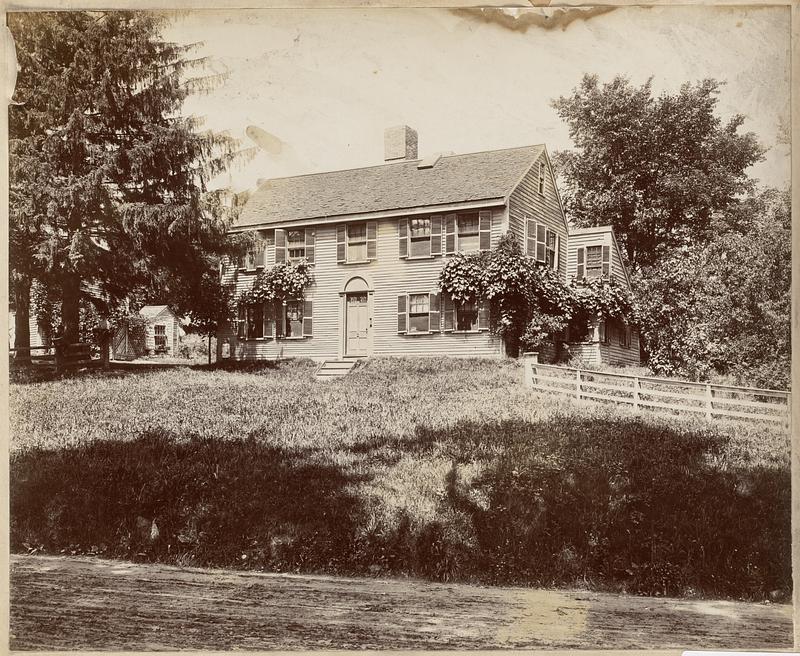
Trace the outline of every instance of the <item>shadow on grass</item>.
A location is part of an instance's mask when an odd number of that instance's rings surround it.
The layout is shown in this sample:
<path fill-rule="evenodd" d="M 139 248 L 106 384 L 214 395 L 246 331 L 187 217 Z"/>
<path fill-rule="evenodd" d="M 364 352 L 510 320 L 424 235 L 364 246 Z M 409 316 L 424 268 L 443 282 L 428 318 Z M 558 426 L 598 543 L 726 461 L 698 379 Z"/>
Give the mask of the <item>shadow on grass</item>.
<path fill-rule="evenodd" d="M 127 442 L 98 442 L 75 450 L 18 452 L 11 460 L 11 550 L 39 548 L 52 553 L 63 550 L 175 563 L 310 572 L 408 574 L 434 579 L 545 586 L 587 585 L 600 589 L 669 596 L 695 595 L 776 600 L 786 598 L 791 588 L 790 482 L 789 467 L 768 467 L 748 462 L 747 454 L 711 427 L 681 427 L 629 419 L 599 419 L 575 414 L 538 421 L 461 422 L 444 431 L 419 427 L 413 437 L 382 436 L 348 447 L 346 457 L 326 456 L 321 450 L 289 451 L 268 445 L 269 434 L 228 442 L 155 433 Z M 423 472 L 433 458 L 453 463 L 440 482 L 435 520 L 413 515 L 411 510 L 376 511 L 382 498 L 359 484 L 387 473 L 401 457 L 411 457 Z M 412 509 L 431 488 L 426 480 L 424 491 L 412 482 L 399 491 Z"/>
<path fill-rule="evenodd" d="M 69 551 L 184 564 L 265 568 L 278 570 L 299 568 L 338 571 L 359 517 L 359 501 L 346 489 L 355 479 L 333 465 L 307 461 L 302 454 L 281 450 L 254 438 L 229 442 L 200 438 L 178 439 L 170 434 L 150 433 L 134 440 L 97 442 L 82 448 L 55 451 L 35 450 L 13 456 L 11 464 L 12 550 L 19 551 L 36 546 L 48 552 Z"/>

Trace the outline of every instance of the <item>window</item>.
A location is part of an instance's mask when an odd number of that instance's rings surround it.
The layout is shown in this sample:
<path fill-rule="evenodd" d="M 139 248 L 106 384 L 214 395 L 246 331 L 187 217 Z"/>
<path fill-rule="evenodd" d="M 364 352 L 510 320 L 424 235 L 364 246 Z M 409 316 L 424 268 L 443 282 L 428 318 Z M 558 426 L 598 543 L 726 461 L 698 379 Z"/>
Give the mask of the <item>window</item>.
<path fill-rule="evenodd" d="M 598 334 L 599 342 L 604 344 L 608 344 L 609 340 L 610 326 L 605 322 L 600 322 L 598 326 Z"/>
<path fill-rule="evenodd" d="M 458 250 L 464 252 L 475 251 L 479 250 L 480 245 L 479 232 L 479 218 L 477 213 L 473 214 L 459 215 L 457 221 Z"/>
<path fill-rule="evenodd" d="M 156 324 L 154 327 L 154 343 L 156 351 L 167 351 L 167 345 L 166 326 L 162 324 Z"/>
<path fill-rule="evenodd" d="M 263 304 L 259 304 L 246 307 L 246 338 L 251 339 L 264 338 L 264 308 Z"/>
<path fill-rule="evenodd" d="M 431 218 L 413 218 L 409 220 L 410 246 L 410 257 L 423 257 L 431 255 Z"/>
<path fill-rule="evenodd" d="M 377 253 L 377 221 L 368 221 L 366 222 L 338 225 L 336 233 L 337 243 L 337 263 L 363 263 L 376 259 Z"/>
<path fill-rule="evenodd" d="M 243 260 L 239 260 L 239 268 L 244 268 L 248 270 L 253 270 L 257 268 L 265 266 L 265 245 L 263 240 L 257 237 L 254 243 L 248 250 Z"/>
<path fill-rule="evenodd" d="M 306 254 L 305 234 L 305 230 L 302 229 L 298 230 L 287 230 L 288 261 L 293 262 L 305 258 Z"/>
<path fill-rule="evenodd" d="M 461 303 L 455 303 L 456 330 L 461 331 L 474 331 L 478 330 L 478 306 L 473 302 L 465 302 Z"/>
<path fill-rule="evenodd" d="M 557 266 L 557 237 L 556 233 L 548 228 L 546 232 L 546 264 L 551 268 L 555 269 Z"/>
<path fill-rule="evenodd" d="M 544 163 L 540 162 L 538 169 L 538 193 L 544 196 L 545 180 L 545 167 Z"/>
<path fill-rule="evenodd" d="M 628 325 L 624 324 L 620 324 L 618 328 L 619 336 L 619 345 L 625 348 L 630 348 L 631 344 L 631 329 Z"/>
<path fill-rule="evenodd" d="M 303 334 L 303 302 L 299 300 L 288 300 L 284 307 L 284 337 L 301 337 Z"/>
<path fill-rule="evenodd" d="M 602 246 L 588 246 L 586 249 L 586 278 L 590 279 L 601 278 L 603 271 Z"/>
<path fill-rule="evenodd" d="M 429 317 L 430 307 L 429 294 L 409 294 L 409 332 L 428 332 L 430 329 L 430 315 Z"/>
<path fill-rule="evenodd" d="M 551 229 L 544 224 L 536 221 L 528 216 L 526 219 L 527 230 L 526 249 L 527 255 L 535 257 L 537 263 L 545 264 L 551 268 L 558 269 L 558 254 L 559 240 L 557 232 Z"/>
<path fill-rule="evenodd" d="M 347 261 L 363 261 L 367 259 L 367 251 L 366 224 L 351 224 L 347 226 Z"/>
<path fill-rule="evenodd" d="M 237 338 L 241 340 L 254 339 L 271 338 L 273 334 L 274 320 L 273 308 L 271 304 L 255 304 L 248 306 L 239 308 L 237 324 Z"/>

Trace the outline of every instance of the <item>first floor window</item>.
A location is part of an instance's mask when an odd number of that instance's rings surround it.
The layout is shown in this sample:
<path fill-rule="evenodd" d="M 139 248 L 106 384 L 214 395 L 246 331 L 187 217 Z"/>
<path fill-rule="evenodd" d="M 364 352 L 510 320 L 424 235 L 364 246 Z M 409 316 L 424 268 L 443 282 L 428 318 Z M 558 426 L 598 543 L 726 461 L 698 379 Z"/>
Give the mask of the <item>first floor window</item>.
<path fill-rule="evenodd" d="M 286 301 L 284 308 L 284 335 L 287 337 L 301 337 L 303 334 L 303 301 L 297 300 Z"/>
<path fill-rule="evenodd" d="M 625 348 L 630 348 L 631 344 L 631 329 L 627 324 L 622 323 L 618 326 L 619 336 L 619 345 Z"/>
<path fill-rule="evenodd" d="M 162 324 L 156 324 L 154 327 L 154 342 L 156 350 L 167 350 L 167 345 L 166 326 Z"/>
<path fill-rule="evenodd" d="M 461 331 L 474 331 L 478 330 L 478 307 L 476 303 L 472 301 L 468 301 L 455 304 L 456 326 L 456 330 Z"/>
<path fill-rule="evenodd" d="M 430 329 L 430 318 L 429 313 L 430 309 L 429 298 L 429 294 L 409 294 L 409 332 L 428 332 Z"/>
<path fill-rule="evenodd" d="M 261 303 L 256 305 L 248 306 L 246 312 L 246 331 L 246 337 L 251 339 L 262 338 L 264 334 L 263 326 L 264 322 L 264 307 Z"/>

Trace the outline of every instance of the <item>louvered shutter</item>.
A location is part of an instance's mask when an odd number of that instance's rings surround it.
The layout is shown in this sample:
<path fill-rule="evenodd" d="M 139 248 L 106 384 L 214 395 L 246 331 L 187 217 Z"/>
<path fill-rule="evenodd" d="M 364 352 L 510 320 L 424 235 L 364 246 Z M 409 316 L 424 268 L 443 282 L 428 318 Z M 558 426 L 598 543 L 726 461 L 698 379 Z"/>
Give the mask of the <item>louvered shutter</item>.
<path fill-rule="evenodd" d="M 478 330 L 489 330 L 489 306 L 486 301 L 482 301 L 478 303 Z"/>
<path fill-rule="evenodd" d="M 526 225 L 526 254 L 531 257 L 535 256 L 536 250 L 536 222 L 530 217 L 526 215 L 525 217 Z"/>
<path fill-rule="evenodd" d="M 430 251 L 432 256 L 442 255 L 442 215 L 435 215 L 430 218 L 431 224 Z"/>
<path fill-rule="evenodd" d="M 246 308 L 240 305 L 238 308 L 237 319 L 237 339 L 246 339 L 246 328 L 247 324 L 246 319 Z"/>
<path fill-rule="evenodd" d="M 312 337 L 313 320 L 312 322 L 313 312 L 312 302 L 309 298 L 303 301 L 303 314 L 302 333 L 304 337 Z"/>
<path fill-rule="evenodd" d="M 429 330 L 432 332 L 440 332 L 440 295 L 437 293 L 429 293 Z"/>
<path fill-rule="evenodd" d="M 275 334 L 275 310 L 274 303 L 270 302 L 265 302 L 263 310 L 263 336 L 267 338 L 274 338 Z"/>
<path fill-rule="evenodd" d="M 275 264 L 284 263 L 286 260 L 286 231 L 282 229 L 275 229 Z"/>
<path fill-rule="evenodd" d="M 409 233 L 408 218 L 398 219 L 398 240 L 399 258 L 408 258 L 409 242 Z"/>
<path fill-rule="evenodd" d="M 313 264 L 315 260 L 315 229 L 305 229 L 305 256 L 308 263 Z"/>
<path fill-rule="evenodd" d="M 450 214 L 445 216 L 445 254 L 452 254 L 456 252 L 456 214 Z"/>
<path fill-rule="evenodd" d="M 546 262 L 546 233 L 547 229 L 545 225 L 537 222 L 536 231 L 536 258 L 537 262 Z"/>
<path fill-rule="evenodd" d="M 582 280 L 585 276 L 585 247 L 579 247 L 577 250 L 577 271 L 576 276 L 578 280 Z"/>
<path fill-rule="evenodd" d="M 443 329 L 446 332 L 454 330 L 455 320 L 454 314 L 455 306 L 453 301 L 448 294 L 442 294 L 441 299 L 442 303 L 443 323 L 444 324 Z"/>
<path fill-rule="evenodd" d="M 492 211 L 481 211 L 479 214 L 479 246 L 480 250 L 491 250 L 491 235 L 492 215 Z"/>
<path fill-rule="evenodd" d="M 346 246 L 346 225 L 342 224 L 337 226 L 336 232 L 337 242 L 337 263 L 346 263 L 347 259 L 346 258 L 347 253 Z"/>
<path fill-rule="evenodd" d="M 610 276 L 610 247 L 605 244 L 602 248 L 602 271 L 604 276 Z"/>
<path fill-rule="evenodd" d="M 367 221 L 366 226 L 367 252 L 367 260 L 375 260 L 377 256 L 377 221 Z"/>
<path fill-rule="evenodd" d="M 397 311 L 398 315 L 397 320 L 397 329 L 398 333 L 405 333 L 407 330 L 408 321 L 407 312 L 407 294 L 402 294 L 397 296 Z"/>
<path fill-rule="evenodd" d="M 284 329 L 285 321 L 285 315 L 283 301 L 274 301 L 273 305 L 275 318 L 275 334 L 276 338 L 283 337 L 285 333 Z"/>

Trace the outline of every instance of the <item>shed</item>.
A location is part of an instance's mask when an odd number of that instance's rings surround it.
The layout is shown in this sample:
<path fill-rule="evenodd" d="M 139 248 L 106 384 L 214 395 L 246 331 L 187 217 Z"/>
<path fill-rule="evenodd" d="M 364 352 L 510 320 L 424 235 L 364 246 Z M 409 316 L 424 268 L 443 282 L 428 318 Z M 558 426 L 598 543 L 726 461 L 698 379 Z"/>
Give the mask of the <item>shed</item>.
<path fill-rule="evenodd" d="M 140 309 L 139 314 L 143 316 L 149 320 L 145 345 L 147 352 L 160 353 L 176 354 L 180 340 L 185 334 L 181 324 L 181 318 L 177 315 L 166 305 L 146 305 Z"/>

